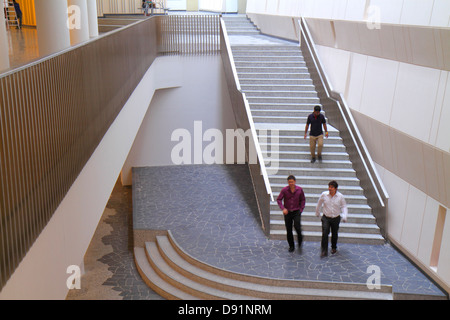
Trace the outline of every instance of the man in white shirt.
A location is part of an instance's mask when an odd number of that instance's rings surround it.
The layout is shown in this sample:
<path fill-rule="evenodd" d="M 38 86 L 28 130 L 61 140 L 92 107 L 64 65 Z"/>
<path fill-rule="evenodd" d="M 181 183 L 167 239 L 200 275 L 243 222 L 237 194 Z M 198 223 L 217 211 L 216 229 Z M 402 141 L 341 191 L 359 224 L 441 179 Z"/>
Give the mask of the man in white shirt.
<path fill-rule="evenodd" d="M 320 217 L 320 210 L 322 209 L 323 214 L 321 219 L 322 225 L 321 257 L 327 256 L 328 252 L 328 237 L 331 228 L 332 235 L 331 240 L 332 254 L 336 253 L 337 249 L 338 232 L 340 221 L 346 222 L 348 210 L 344 196 L 336 190 L 339 188 L 337 182 L 333 180 L 328 183 L 328 191 L 323 192 L 319 198 L 316 208 L 316 216 Z"/>

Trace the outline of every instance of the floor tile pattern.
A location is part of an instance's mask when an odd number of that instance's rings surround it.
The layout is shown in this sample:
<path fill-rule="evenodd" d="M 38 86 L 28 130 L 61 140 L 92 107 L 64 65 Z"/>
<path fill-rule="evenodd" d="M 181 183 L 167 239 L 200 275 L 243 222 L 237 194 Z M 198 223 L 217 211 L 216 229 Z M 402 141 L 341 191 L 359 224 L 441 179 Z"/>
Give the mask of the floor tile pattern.
<path fill-rule="evenodd" d="M 439 295 L 443 294 L 436 286 L 402 255 L 389 244 L 381 245 L 338 244 L 338 253 L 320 259 L 320 242 L 305 242 L 301 249 L 297 248 L 293 253 L 289 253 L 286 241 L 267 240 L 262 230 L 247 165 L 192 165 L 185 166 L 133 168 L 133 221 L 134 228 L 143 229 L 171 230 L 177 242 L 191 255 L 204 262 L 230 271 L 273 278 L 360 283 L 365 283 L 372 273 L 368 273 L 368 267 L 374 265 L 379 267 L 382 275 L 380 283 L 392 285 L 395 292 Z"/>

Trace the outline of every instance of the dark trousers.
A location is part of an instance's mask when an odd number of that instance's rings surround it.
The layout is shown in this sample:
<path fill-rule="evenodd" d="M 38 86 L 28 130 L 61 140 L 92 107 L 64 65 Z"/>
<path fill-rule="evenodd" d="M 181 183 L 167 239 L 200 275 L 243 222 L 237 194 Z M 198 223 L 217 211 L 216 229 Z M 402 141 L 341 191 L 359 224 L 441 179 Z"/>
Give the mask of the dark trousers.
<path fill-rule="evenodd" d="M 284 215 L 285 224 L 287 233 L 287 240 L 289 244 L 290 247 L 294 247 L 294 239 L 292 227 L 294 226 L 298 236 L 298 240 L 299 246 L 301 246 L 303 238 L 301 231 L 301 215 L 300 210 L 295 210 L 297 211 L 289 211 L 288 214 Z"/>
<path fill-rule="evenodd" d="M 332 235 L 331 240 L 331 245 L 332 249 L 337 249 L 338 231 L 341 218 L 340 216 L 333 218 L 326 217 L 325 215 L 322 215 L 321 222 L 322 220 L 322 238 L 321 245 L 322 251 L 327 251 L 328 249 L 328 236 L 331 230 Z"/>

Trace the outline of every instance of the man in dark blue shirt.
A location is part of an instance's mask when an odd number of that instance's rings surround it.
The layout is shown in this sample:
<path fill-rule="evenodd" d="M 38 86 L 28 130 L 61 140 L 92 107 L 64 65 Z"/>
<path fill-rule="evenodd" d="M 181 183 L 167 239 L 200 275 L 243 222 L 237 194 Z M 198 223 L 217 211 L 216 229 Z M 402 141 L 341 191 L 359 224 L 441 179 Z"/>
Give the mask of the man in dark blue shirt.
<path fill-rule="evenodd" d="M 311 163 L 314 163 L 316 160 L 315 152 L 316 146 L 317 143 L 317 152 L 318 160 L 322 161 L 323 136 L 322 126 L 325 131 L 325 135 L 328 139 L 328 133 L 327 129 L 325 116 L 321 112 L 321 106 L 314 106 L 314 112 L 308 116 L 307 121 L 305 128 L 305 133 L 304 137 L 306 140 L 308 129 L 311 124 L 310 137 L 310 143 Z"/>
<path fill-rule="evenodd" d="M 306 201 L 303 189 L 299 186 L 296 185 L 296 180 L 294 176 L 290 175 L 287 179 L 289 184 L 281 190 L 277 200 L 278 205 L 283 212 L 287 234 L 287 239 L 289 246 L 289 252 L 293 252 L 295 248 L 292 227 L 294 226 L 298 236 L 298 240 L 299 248 L 301 247 L 303 238 L 301 231 L 301 214 L 304 210 Z"/>
<path fill-rule="evenodd" d="M 19 22 L 19 24 L 18 28 L 21 28 L 22 26 L 22 12 L 20 6 L 16 1 L 17 0 L 13 0 L 13 3 L 17 18 Z"/>

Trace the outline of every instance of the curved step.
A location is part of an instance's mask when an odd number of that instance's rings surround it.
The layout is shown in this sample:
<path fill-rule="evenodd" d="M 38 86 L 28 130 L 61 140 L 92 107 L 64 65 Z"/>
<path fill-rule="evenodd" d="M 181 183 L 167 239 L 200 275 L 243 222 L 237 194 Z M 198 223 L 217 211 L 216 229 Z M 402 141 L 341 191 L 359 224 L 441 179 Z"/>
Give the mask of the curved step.
<path fill-rule="evenodd" d="M 150 264 L 147 258 L 144 248 L 134 247 L 134 254 L 135 262 L 138 271 L 144 281 L 150 288 L 161 296 L 167 299 L 176 300 L 197 300 L 198 298 L 187 293 L 171 285 L 167 282 L 162 279 L 155 271 Z"/>
<path fill-rule="evenodd" d="M 392 300 L 392 286 L 384 286 L 375 292 L 368 289 L 365 284 L 342 283 L 334 283 L 315 281 L 309 281 L 274 279 L 241 274 L 228 271 L 206 264 L 192 257 L 179 247 L 169 232 L 167 236 L 156 236 L 156 242 L 147 242 L 145 250 L 141 248 L 135 249 L 135 253 L 139 254 L 138 263 L 146 264 L 142 260 L 143 252 L 147 251 L 148 265 L 154 265 L 154 272 L 152 276 L 158 283 L 151 286 L 165 285 L 160 281 L 169 282 L 170 294 L 168 289 L 160 290 L 165 298 L 180 298 L 179 290 L 185 291 L 188 298 L 197 297 L 204 299 L 237 299 L 241 300 L 258 299 L 281 299 L 285 300 L 298 299 L 383 299 Z"/>
<path fill-rule="evenodd" d="M 174 287 L 179 289 L 193 296 L 203 299 L 208 300 L 212 299 L 217 300 L 251 300 L 256 298 L 248 296 L 228 292 L 199 283 L 183 275 L 172 268 L 170 266 L 162 256 L 155 242 L 147 242 L 145 250 L 150 264 L 158 275 L 165 281 Z"/>

